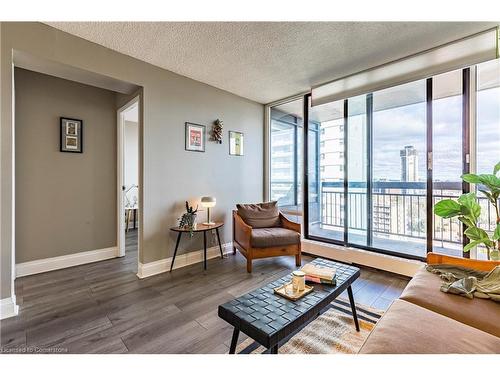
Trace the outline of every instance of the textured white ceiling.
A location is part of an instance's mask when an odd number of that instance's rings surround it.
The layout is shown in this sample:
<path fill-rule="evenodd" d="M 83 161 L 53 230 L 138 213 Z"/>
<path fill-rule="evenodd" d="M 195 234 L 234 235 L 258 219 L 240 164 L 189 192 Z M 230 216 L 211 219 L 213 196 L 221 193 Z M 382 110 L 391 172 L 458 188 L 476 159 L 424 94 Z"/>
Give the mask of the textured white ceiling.
<path fill-rule="evenodd" d="M 261 103 L 267 103 L 308 90 L 315 85 L 391 61 L 492 27 L 495 23 L 477 22 L 275 22 L 56 22 L 47 24 L 130 56 Z"/>

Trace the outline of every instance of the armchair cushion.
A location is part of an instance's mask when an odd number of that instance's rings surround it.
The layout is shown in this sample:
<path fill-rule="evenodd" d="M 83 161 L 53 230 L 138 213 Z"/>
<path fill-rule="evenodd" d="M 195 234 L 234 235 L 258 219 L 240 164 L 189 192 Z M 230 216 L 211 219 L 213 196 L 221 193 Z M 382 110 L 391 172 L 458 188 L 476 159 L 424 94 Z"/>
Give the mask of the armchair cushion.
<path fill-rule="evenodd" d="M 259 248 L 275 247 L 280 246 L 285 246 L 297 244 L 300 242 L 300 234 L 292 230 L 278 227 L 272 228 L 260 228 L 252 229 L 251 238 L 250 240 L 252 247 Z"/>
<path fill-rule="evenodd" d="M 263 228 L 280 227 L 280 223 L 279 210 L 277 206 L 277 201 L 272 201 L 274 202 L 270 202 L 255 204 L 237 204 L 238 215 L 242 218 L 245 223 L 253 228 Z"/>

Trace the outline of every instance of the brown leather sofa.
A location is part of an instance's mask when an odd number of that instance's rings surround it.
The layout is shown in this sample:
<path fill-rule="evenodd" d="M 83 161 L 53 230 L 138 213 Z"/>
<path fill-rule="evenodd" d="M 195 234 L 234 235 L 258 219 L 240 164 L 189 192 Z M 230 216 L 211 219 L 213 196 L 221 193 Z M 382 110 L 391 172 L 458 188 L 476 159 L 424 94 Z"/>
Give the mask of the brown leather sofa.
<path fill-rule="evenodd" d="M 236 253 L 237 248 L 247 260 L 247 272 L 252 273 L 252 260 L 255 259 L 288 255 L 294 255 L 297 267 L 301 265 L 301 234 L 300 224 L 292 222 L 285 217 L 279 210 L 276 201 L 256 204 L 237 204 L 238 210 L 233 211 L 233 252 Z"/>
<path fill-rule="evenodd" d="M 461 296 L 440 292 L 441 279 L 436 275 L 429 272 L 422 268 L 412 279 L 403 292 L 399 299 L 394 302 L 379 321 L 360 350 L 360 354 L 424 354 L 471 353 L 500 353 L 500 303 L 478 298 L 470 299 Z M 487 271 L 500 264 L 500 262 L 490 262 L 458 258 L 429 253 L 427 259 L 428 264 L 455 264 Z"/>

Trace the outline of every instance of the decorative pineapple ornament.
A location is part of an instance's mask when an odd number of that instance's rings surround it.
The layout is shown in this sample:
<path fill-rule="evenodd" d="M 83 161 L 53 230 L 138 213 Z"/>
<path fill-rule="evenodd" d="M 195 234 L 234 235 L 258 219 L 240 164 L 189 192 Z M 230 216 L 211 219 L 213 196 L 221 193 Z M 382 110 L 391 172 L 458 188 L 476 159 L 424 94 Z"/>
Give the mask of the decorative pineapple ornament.
<path fill-rule="evenodd" d="M 223 130 L 223 121 L 219 119 L 217 119 L 214 123 L 212 130 L 212 139 L 216 142 L 220 144 L 222 144 Z"/>

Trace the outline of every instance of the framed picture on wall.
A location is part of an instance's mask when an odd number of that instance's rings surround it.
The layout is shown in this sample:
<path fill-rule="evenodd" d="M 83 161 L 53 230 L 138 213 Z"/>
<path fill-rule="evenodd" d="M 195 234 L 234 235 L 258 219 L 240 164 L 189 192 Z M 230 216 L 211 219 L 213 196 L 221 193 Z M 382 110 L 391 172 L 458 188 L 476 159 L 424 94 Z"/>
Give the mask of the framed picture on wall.
<path fill-rule="evenodd" d="M 190 151 L 205 152 L 205 144 L 206 140 L 205 127 L 206 126 L 187 122 L 185 124 L 185 150 Z"/>
<path fill-rule="evenodd" d="M 60 117 L 60 151 L 64 152 L 83 153 L 83 120 L 75 119 Z"/>
<path fill-rule="evenodd" d="M 229 131 L 229 155 L 243 156 L 244 154 L 244 134 L 240 132 L 233 131 Z"/>

